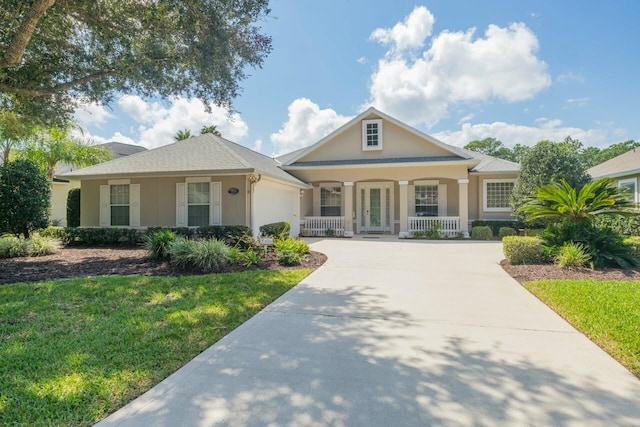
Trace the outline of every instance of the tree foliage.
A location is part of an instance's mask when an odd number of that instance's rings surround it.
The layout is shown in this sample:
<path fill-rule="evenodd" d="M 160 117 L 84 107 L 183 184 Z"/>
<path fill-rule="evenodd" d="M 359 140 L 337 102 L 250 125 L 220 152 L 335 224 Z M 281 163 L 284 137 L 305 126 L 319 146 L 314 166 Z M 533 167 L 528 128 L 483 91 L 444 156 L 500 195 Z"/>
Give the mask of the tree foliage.
<path fill-rule="evenodd" d="M 13 111 L 5 109 L 0 109 L 0 149 L 3 162 L 8 162 L 15 150 L 20 148 L 23 143 L 33 134 L 35 127 L 22 117 Z"/>
<path fill-rule="evenodd" d="M 511 205 L 519 220 L 527 220 L 526 214 L 519 210 L 528 200 L 535 196 L 537 189 L 545 185 L 565 179 L 570 186 L 579 189 L 589 181 L 590 177 L 585 171 L 580 161 L 576 145 L 569 141 L 565 141 L 557 143 L 545 140 L 532 147 L 524 156 L 520 165 L 520 172 L 511 196 Z"/>
<path fill-rule="evenodd" d="M 190 130 L 185 128 L 186 129 L 179 130 L 174 136 L 174 140 L 176 141 L 180 141 L 188 139 L 192 137 L 194 135 L 192 135 Z"/>
<path fill-rule="evenodd" d="M 212 125 L 208 126 L 203 126 L 200 131 L 200 135 L 207 134 L 212 134 L 216 136 L 221 136 L 221 134 L 216 125 Z"/>
<path fill-rule="evenodd" d="M 111 159 L 111 153 L 107 148 L 94 145 L 83 141 L 71 135 L 71 126 L 64 127 L 66 128 L 54 127 L 40 131 L 32 142 L 21 152 L 21 156 L 30 160 L 36 164 L 45 171 L 49 179 L 52 180 L 54 176 L 56 168 L 61 164 L 65 164 L 76 167 L 82 167 L 94 165 Z"/>
<path fill-rule="evenodd" d="M 50 196 L 50 184 L 45 174 L 33 162 L 26 160 L 18 160 L 0 165 L 0 230 L 6 231 L 16 235 L 22 234 L 25 238 L 29 238 L 30 233 L 35 230 L 46 227 L 48 223 Z"/>
<path fill-rule="evenodd" d="M 245 79 L 247 67 L 260 67 L 271 49 L 271 39 L 262 33 L 257 23 L 269 15 L 268 0 L 211 1 L 201 0 L 178 2 L 168 0 L 148 1 L 126 0 L 117 1 L 103 0 L 35 0 L 28 2 L 7 0 L 0 9 L 0 88 L 0 106 L 8 107 L 19 113 L 51 118 L 67 118 L 76 100 L 109 103 L 117 92 L 165 97 L 179 95 L 200 97 L 207 105 L 211 102 L 229 106 L 239 91 L 239 82 Z"/>

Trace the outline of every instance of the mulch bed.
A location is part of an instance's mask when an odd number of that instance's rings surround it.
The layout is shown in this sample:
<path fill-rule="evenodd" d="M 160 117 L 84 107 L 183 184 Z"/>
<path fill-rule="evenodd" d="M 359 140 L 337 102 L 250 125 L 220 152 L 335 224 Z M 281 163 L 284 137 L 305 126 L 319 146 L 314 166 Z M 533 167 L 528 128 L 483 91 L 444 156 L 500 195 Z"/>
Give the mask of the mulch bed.
<path fill-rule="evenodd" d="M 640 280 L 640 268 L 618 269 L 609 268 L 600 270 L 594 270 L 587 268 L 582 268 L 566 269 L 552 264 L 534 265 L 510 265 L 504 259 L 501 263 L 502 268 L 510 275 L 520 283 L 538 280 L 569 279 L 617 280 L 621 281 L 628 280 Z"/>
<path fill-rule="evenodd" d="M 149 261 L 146 250 L 134 248 L 79 248 L 64 248 L 55 254 L 38 257 L 0 259 L 0 284 L 42 281 L 53 279 L 85 277 L 103 275 L 170 275 L 203 274 L 199 272 L 176 270 L 167 262 Z M 238 265 L 228 266 L 223 272 L 229 272 L 262 269 L 275 270 L 298 268 L 316 268 L 323 264 L 327 259 L 326 255 L 312 251 L 300 266 L 290 267 L 284 267 L 279 264 L 272 253 L 269 253 L 265 262 L 257 266 L 246 267 Z"/>

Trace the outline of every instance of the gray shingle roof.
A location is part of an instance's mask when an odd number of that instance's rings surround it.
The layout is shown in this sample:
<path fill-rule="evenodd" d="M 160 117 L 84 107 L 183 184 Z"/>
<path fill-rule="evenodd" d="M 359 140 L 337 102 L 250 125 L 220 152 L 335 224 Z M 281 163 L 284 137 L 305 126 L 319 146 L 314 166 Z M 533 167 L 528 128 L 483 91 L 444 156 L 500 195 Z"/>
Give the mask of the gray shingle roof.
<path fill-rule="evenodd" d="M 586 171 L 594 178 L 598 178 L 606 176 L 618 177 L 619 176 L 628 175 L 640 171 L 640 148 L 636 148 L 629 151 L 591 168 Z"/>
<path fill-rule="evenodd" d="M 220 137 L 210 134 L 205 134 L 171 144 L 116 159 L 97 165 L 81 169 L 62 175 L 63 178 L 70 178 L 137 175 L 210 173 L 250 173 L 255 172 L 301 186 L 308 186 L 301 181 L 280 169 L 277 162 L 273 159 L 253 151 Z"/>
<path fill-rule="evenodd" d="M 494 173 L 515 172 L 519 172 L 520 165 L 517 163 L 480 153 L 470 150 L 462 148 L 458 148 L 481 162 L 471 170 L 472 172 L 487 173 Z"/>

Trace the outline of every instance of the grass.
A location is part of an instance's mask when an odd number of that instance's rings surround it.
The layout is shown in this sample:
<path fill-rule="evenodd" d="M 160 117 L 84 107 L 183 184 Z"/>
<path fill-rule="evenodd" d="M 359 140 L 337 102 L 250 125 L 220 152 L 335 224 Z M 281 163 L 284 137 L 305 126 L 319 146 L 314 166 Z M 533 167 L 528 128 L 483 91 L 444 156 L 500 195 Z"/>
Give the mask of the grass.
<path fill-rule="evenodd" d="M 287 271 L 252 271 L 237 273 L 180 277 L 115 276 L 53 281 L 30 284 L 0 285 L 0 420 L 0 425 L 55 425 L 74 426 L 91 425 L 146 391 L 251 317 L 258 311 L 304 278 L 311 270 L 302 269 Z"/>
<path fill-rule="evenodd" d="M 640 378 L 640 281 L 606 281 L 584 280 L 550 280 L 524 283 L 524 286 L 621 363 L 635 375 Z"/>

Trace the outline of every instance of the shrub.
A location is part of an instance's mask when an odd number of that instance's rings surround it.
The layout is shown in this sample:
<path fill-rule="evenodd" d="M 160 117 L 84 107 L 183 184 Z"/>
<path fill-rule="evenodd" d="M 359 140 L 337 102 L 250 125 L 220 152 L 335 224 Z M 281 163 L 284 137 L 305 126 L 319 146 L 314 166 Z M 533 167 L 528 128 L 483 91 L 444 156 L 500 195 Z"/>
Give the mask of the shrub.
<path fill-rule="evenodd" d="M 305 255 L 309 253 L 310 249 L 307 243 L 302 240 L 289 237 L 290 238 L 274 240 L 273 244 L 275 251 L 281 251 L 286 250 L 293 251 L 301 255 Z"/>
<path fill-rule="evenodd" d="M 74 228 L 73 232 L 78 242 L 88 245 L 102 246 L 123 245 L 137 245 L 144 242 L 145 231 L 127 228 Z"/>
<path fill-rule="evenodd" d="M 523 228 L 523 223 L 515 220 L 474 220 L 472 223 L 472 228 L 478 226 L 488 226 L 492 229 L 493 235 L 499 235 L 500 228 L 505 227 L 509 227 L 516 230 Z"/>
<path fill-rule="evenodd" d="M 474 239 L 479 240 L 490 240 L 493 238 L 493 234 L 492 229 L 488 226 L 473 226 L 472 229 L 471 237 Z"/>
<path fill-rule="evenodd" d="M 24 239 L 23 237 L 7 236 L 0 238 L 0 258 L 7 258 L 33 256 L 39 256 L 51 254 L 58 252 L 61 246 L 61 244 L 59 240 L 48 237 L 43 237 L 36 234 L 32 234 L 30 239 Z"/>
<path fill-rule="evenodd" d="M 243 242 L 247 236 L 251 236 L 251 230 L 249 227 L 242 225 L 213 225 L 211 226 L 205 226 L 199 227 L 198 232 L 199 237 L 203 239 L 215 239 L 225 241 L 230 246 L 234 246 L 240 242 Z"/>
<path fill-rule="evenodd" d="M 601 228 L 609 228 L 621 235 L 630 236 L 640 236 L 640 215 L 625 216 L 621 215 L 599 215 L 595 221 L 595 225 Z"/>
<path fill-rule="evenodd" d="M 29 255 L 29 241 L 21 237 L 11 236 L 5 236 L 0 239 L 0 258 L 24 257 Z"/>
<path fill-rule="evenodd" d="M 27 239 L 33 231 L 48 227 L 51 185 L 46 175 L 33 162 L 26 160 L 16 160 L 0 165 L 0 230 L 4 230 L 16 235 L 21 234 Z"/>
<path fill-rule="evenodd" d="M 554 263 L 563 268 L 585 267 L 591 261 L 591 257 L 588 252 L 588 248 L 582 243 L 567 242 L 557 252 L 554 257 Z"/>
<path fill-rule="evenodd" d="M 276 250 L 276 255 L 279 263 L 284 266 L 290 266 L 299 265 L 305 258 L 304 256 L 292 250 Z"/>
<path fill-rule="evenodd" d="M 538 264 L 546 262 L 547 258 L 543 252 L 542 241 L 536 237 L 510 236 L 505 236 L 503 240 L 503 252 L 507 261 L 511 264 L 515 265 L 520 264 Z"/>
<path fill-rule="evenodd" d="M 184 269 L 192 268 L 204 272 L 212 272 L 221 270 L 228 262 L 230 255 L 230 248 L 223 242 L 215 239 L 189 240 L 183 237 L 177 237 L 169 244 L 169 254 L 171 263 L 177 267 Z"/>
<path fill-rule="evenodd" d="M 550 225 L 541 236 L 545 248 L 550 252 L 555 252 L 567 242 L 581 243 L 586 246 L 591 257 L 591 268 L 618 267 L 626 268 L 640 264 L 640 260 L 635 256 L 633 248 L 625 244 L 621 236 L 609 228 L 600 229 L 589 222 L 575 222 L 566 220 L 559 223 Z"/>
<path fill-rule="evenodd" d="M 66 210 L 67 224 L 68 227 L 80 227 L 80 217 L 81 195 L 81 188 L 75 188 L 70 190 L 69 190 L 67 198 L 67 206 Z"/>
<path fill-rule="evenodd" d="M 57 253 L 60 249 L 62 245 L 61 241 L 57 239 L 50 237 L 45 237 L 38 234 L 32 234 L 29 240 L 29 256 L 40 256 Z"/>
<path fill-rule="evenodd" d="M 277 222 L 275 223 L 267 224 L 260 226 L 260 232 L 262 235 L 277 238 L 283 238 L 288 236 L 290 229 L 290 224 L 287 222 Z"/>
<path fill-rule="evenodd" d="M 192 238 L 195 234 L 195 229 L 187 227 L 148 227 L 146 231 L 147 235 L 153 234 L 157 232 L 167 230 L 173 232 L 176 236 L 180 236 L 188 238 Z"/>
<path fill-rule="evenodd" d="M 53 238 L 59 240 L 62 245 L 66 246 L 72 243 L 75 239 L 76 235 L 73 228 L 62 227 L 58 226 L 50 226 L 46 228 L 39 231 L 39 235 L 43 237 L 48 237 Z"/>
<path fill-rule="evenodd" d="M 502 239 L 507 236 L 511 236 L 518 235 L 517 231 L 513 228 L 509 227 L 500 227 L 498 233 L 499 238 Z"/>
<path fill-rule="evenodd" d="M 640 256 L 640 236 L 634 236 L 624 239 L 624 243 L 631 248 L 634 252 L 636 256 Z"/>
<path fill-rule="evenodd" d="M 145 240 L 145 248 L 148 252 L 149 258 L 158 260 L 159 259 L 165 259 L 169 257 L 169 249 L 171 242 L 175 240 L 176 236 L 172 231 L 166 229 L 155 232 L 147 236 Z"/>

